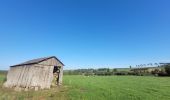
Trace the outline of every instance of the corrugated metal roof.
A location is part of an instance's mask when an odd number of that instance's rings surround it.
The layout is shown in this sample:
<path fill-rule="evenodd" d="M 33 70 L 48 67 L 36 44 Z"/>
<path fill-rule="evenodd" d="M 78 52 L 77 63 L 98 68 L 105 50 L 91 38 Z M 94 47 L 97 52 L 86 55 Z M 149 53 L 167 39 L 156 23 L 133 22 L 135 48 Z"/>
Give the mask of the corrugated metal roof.
<path fill-rule="evenodd" d="M 57 60 L 64 66 L 64 65 L 59 59 L 54 56 L 49 56 L 51 57 L 45 57 L 31 60 L 27 61 L 23 63 L 11 66 L 12 67 L 18 66 L 27 65 L 36 64 L 49 59 L 54 58 Z"/>

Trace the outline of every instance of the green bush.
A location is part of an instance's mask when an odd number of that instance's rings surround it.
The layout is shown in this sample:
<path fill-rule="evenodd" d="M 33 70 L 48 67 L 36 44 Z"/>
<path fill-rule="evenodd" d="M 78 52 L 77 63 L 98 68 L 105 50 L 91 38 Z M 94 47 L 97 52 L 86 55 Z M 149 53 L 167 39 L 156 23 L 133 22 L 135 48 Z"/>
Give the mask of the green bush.
<path fill-rule="evenodd" d="M 99 72 L 99 71 L 95 73 L 95 75 L 104 76 L 105 74 L 105 72 Z"/>
<path fill-rule="evenodd" d="M 128 71 L 128 75 L 138 75 L 137 72 L 130 71 L 129 73 Z"/>
<path fill-rule="evenodd" d="M 112 75 L 112 72 L 107 72 L 99 71 L 95 73 L 95 75 L 102 76 L 108 76 Z"/>
<path fill-rule="evenodd" d="M 133 72 L 135 71 L 131 71 L 127 73 L 129 74 L 127 75 L 131 75 L 142 76 L 151 76 L 152 74 L 153 73 L 141 72 L 137 72 L 139 71 Z"/>
<path fill-rule="evenodd" d="M 161 70 L 158 74 L 158 76 L 168 76 L 168 74 L 166 72 L 162 71 Z"/>
<path fill-rule="evenodd" d="M 156 69 L 151 72 L 153 75 L 156 75 L 160 72 L 159 69 Z"/>
<path fill-rule="evenodd" d="M 86 76 L 93 76 L 95 74 L 91 72 L 87 72 L 83 74 Z"/>
<path fill-rule="evenodd" d="M 165 71 L 169 77 L 170 75 L 170 65 L 166 65 L 165 67 Z"/>
<path fill-rule="evenodd" d="M 117 69 L 113 69 L 113 72 L 117 72 Z"/>
<path fill-rule="evenodd" d="M 115 75 L 128 75 L 128 72 L 120 71 L 122 72 L 117 72 L 113 74 Z"/>

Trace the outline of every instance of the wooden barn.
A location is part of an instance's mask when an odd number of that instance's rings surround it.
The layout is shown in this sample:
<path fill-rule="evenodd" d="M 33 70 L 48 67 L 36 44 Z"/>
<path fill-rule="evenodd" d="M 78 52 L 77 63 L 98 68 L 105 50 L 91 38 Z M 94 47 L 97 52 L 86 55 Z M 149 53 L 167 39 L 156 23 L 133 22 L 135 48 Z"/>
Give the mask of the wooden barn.
<path fill-rule="evenodd" d="M 62 83 L 63 72 L 63 68 L 64 64 L 58 59 L 54 56 L 50 56 L 52 57 L 47 57 L 35 59 L 19 64 L 11 66 L 10 65 L 10 69 L 8 72 L 7 76 L 7 80 L 4 84 L 4 87 L 10 88 L 14 88 L 16 90 L 26 90 L 24 91 L 30 90 L 49 89 L 53 86 L 61 85 Z"/>

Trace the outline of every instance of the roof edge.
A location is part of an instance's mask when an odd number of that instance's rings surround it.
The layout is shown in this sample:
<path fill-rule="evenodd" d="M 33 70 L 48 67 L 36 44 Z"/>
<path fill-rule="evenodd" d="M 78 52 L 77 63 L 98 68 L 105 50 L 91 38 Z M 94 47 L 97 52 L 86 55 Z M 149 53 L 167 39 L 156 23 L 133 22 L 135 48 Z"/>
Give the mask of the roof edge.
<path fill-rule="evenodd" d="M 20 64 L 9 66 L 12 67 L 21 66 L 26 65 L 37 64 L 41 62 L 45 61 L 49 59 L 54 58 L 58 61 L 64 66 L 65 66 L 58 58 L 54 56 L 49 56 L 51 57 L 48 57 L 45 59 L 35 63 L 24 64 Z"/>

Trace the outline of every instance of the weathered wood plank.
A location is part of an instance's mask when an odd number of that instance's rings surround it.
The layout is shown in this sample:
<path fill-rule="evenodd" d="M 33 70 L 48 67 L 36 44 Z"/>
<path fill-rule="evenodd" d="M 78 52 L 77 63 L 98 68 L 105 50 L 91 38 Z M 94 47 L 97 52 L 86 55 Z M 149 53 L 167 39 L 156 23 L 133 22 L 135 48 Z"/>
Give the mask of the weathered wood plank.
<path fill-rule="evenodd" d="M 7 80 L 4 85 L 6 87 L 12 88 L 16 88 L 16 90 L 20 90 L 20 88 L 26 90 L 32 89 L 36 90 L 41 89 L 49 89 L 51 86 L 53 78 L 53 74 L 54 66 L 61 66 L 60 70 L 59 79 L 59 85 L 63 84 L 62 83 L 63 71 L 63 65 L 58 61 L 54 58 L 52 58 L 41 62 L 37 64 L 25 65 L 21 66 L 11 67 L 9 71 L 7 76 Z"/>

